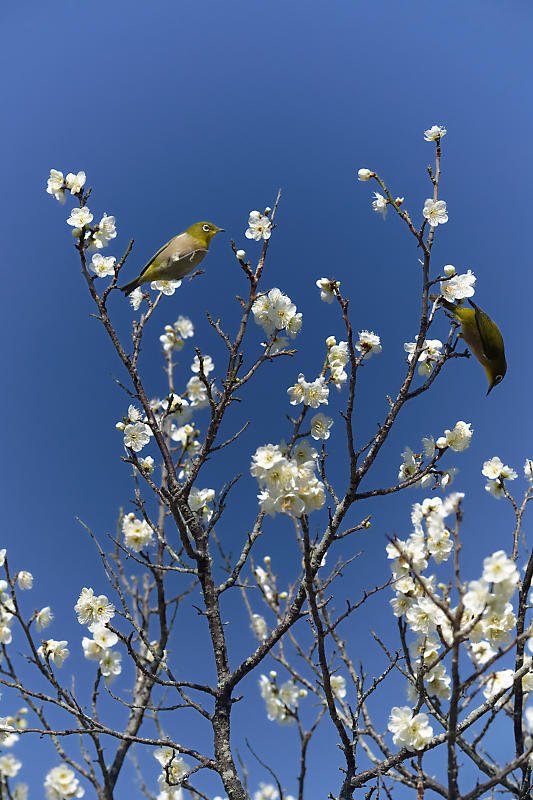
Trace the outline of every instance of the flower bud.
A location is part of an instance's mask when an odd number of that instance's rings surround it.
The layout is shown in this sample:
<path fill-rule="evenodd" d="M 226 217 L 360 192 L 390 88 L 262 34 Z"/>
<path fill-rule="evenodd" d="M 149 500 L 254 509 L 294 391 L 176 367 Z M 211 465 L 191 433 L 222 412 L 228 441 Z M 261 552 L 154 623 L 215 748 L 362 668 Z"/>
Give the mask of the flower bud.
<path fill-rule="evenodd" d="M 306 697 L 308 693 L 307 690 L 302 688 L 302 689 L 299 690 L 298 695 L 300 698 L 304 698 Z"/>
<path fill-rule="evenodd" d="M 371 527 L 371 521 L 369 520 L 367 521 L 366 521 L 364 525 L 365 529 L 370 529 Z"/>
<path fill-rule="evenodd" d="M 287 599 L 288 595 L 289 594 L 285 591 L 283 591 L 279 594 L 279 598 L 283 600 Z"/>
<path fill-rule="evenodd" d="M 395 204 L 399 206 L 402 204 L 405 198 L 403 197 L 396 197 L 395 200 Z"/>
<path fill-rule="evenodd" d="M 270 214 L 271 210 L 272 210 L 271 207 L 267 206 L 265 209 L 264 214 L 266 215 Z"/>
<path fill-rule="evenodd" d="M 335 336 L 329 336 L 326 340 L 326 344 L 328 348 L 332 347 L 336 345 L 336 340 Z"/>
<path fill-rule="evenodd" d="M 245 256 L 246 258 L 246 252 L 243 250 L 241 249 L 236 251 L 236 257 L 240 260 L 244 260 Z"/>
<path fill-rule="evenodd" d="M 267 555 L 267 556 L 264 557 L 264 562 L 267 566 L 270 565 L 271 561 L 271 557 Z"/>
<path fill-rule="evenodd" d="M 120 431 L 124 431 L 126 426 L 125 425 L 123 422 L 117 422 L 115 428 Z"/>
<path fill-rule="evenodd" d="M 271 670 L 269 673 L 270 678 L 273 680 L 277 677 L 277 673 L 275 670 Z"/>
<path fill-rule="evenodd" d="M 456 272 L 455 267 L 452 265 L 447 265 L 443 267 L 444 274 L 448 277 L 452 277 Z"/>
<path fill-rule="evenodd" d="M 366 181 L 370 179 L 374 174 L 371 170 L 364 168 L 358 170 L 358 180 L 361 181 Z"/>
<path fill-rule="evenodd" d="M 436 443 L 436 447 L 440 449 L 443 449 L 447 447 L 447 441 L 446 437 L 442 436 L 437 439 Z"/>

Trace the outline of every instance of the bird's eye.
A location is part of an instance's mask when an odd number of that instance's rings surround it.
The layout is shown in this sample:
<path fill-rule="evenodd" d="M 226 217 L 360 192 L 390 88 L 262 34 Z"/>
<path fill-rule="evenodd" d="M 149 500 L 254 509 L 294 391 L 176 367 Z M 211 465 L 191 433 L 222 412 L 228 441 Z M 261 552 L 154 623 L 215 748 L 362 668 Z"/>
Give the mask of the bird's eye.
<path fill-rule="evenodd" d="M 204 232 L 208 232 L 212 229 L 211 228 L 209 225 L 205 224 L 203 226 L 203 230 Z"/>
<path fill-rule="evenodd" d="M 495 379 L 495 383 L 498 383 L 502 381 L 503 380 L 503 376 L 501 375 L 497 375 Z"/>

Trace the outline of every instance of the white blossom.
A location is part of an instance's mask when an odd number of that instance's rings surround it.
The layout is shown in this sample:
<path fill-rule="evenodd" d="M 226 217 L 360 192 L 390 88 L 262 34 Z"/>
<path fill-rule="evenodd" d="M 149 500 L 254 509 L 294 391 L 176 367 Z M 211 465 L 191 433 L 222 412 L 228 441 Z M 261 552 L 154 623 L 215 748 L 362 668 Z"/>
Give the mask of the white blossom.
<path fill-rule="evenodd" d="M 22 590 L 32 589 L 33 584 L 33 576 L 30 572 L 22 570 L 18 573 L 17 578 L 18 587 Z"/>
<path fill-rule="evenodd" d="M 110 683 L 115 677 L 121 673 L 121 659 L 122 657 L 120 653 L 107 648 L 102 654 L 99 665 L 102 676 L 106 679 L 106 684 Z"/>
<path fill-rule="evenodd" d="M 340 675 L 333 675 L 330 679 L 331 688 L 333 692 L 337 698 L 342 699 L 346 696 L 346 681 L 344 677 Z"/>
<path fill-rule="evenodd" d="M 388 200 L 384 196 L 377 192 L 374 192 L 374 199 L 372 202 L 373 210 L 381 214 L 384 220 L 386 218 L 388 207 Z"/>
<path fill-rule="evenodd" d="M 433 125 L 432 127 L 424 131 L 424 139 L 427 141 L 433 141 L 440 140 L 447 132 L 446 128 L 442 126 L 437 125 Z"/>
<path fill-rule="evenodd" d="M 363 358 L 369 358 L 374 353 L 379 353 L 383 351 L 380 342 L 380 337 L 372 331 L 364 330 L 359 333 L 359 342 L 357 342 L 355 346 L 357 350 L 365 354 Z"/>
<path fill-rule="evenodd" d="M 466 423 L 463 421 L 458 421 L 453 430 L 445 430 L 444 435 L 437 440 L 436 445 L 439 449 L 449 447 L 456 452 L 460 452 L 468 448 L 473 432 L 471 429 L 471 423 Z"/>
<path fill-rule="evenodd" d="M 51 640 L 44 641 L 37 651 L 40 656 L 43 660 L 47 659 L 60 668 L 63 664 L 64 660 L 69 656 L 69 651 L 66 646 L 69 643 L 65 640 L 61 641 L 50 639 Z"/>
<path fill-rule="evenodd" d="M 362 168 L 358 170 L 358 180 L 361 181 L 366 181 L 370 179 L 374 174 L 372 171 L 366 168 Z"/>
<path fill-rule="evenodd" d="M 213 361 L 211 356 L 207 355 L 202 357 L 202 366 L 203 372 L 206 376 L 210 374 L 215 368 Z M 195 355 L 193 363 L 191 365 L 191 369 L 193 373 L 200 374 L 200 360 L 198 356 L 199 355 Z"/>
<path fill-rule="evenodd" d="M 257 211 L 251 211 L 249 215 L 248 227 L 245 233 L 246 238 L 258 241 L 261 239 L 267 240 L 270 238 L 272 230 L 272 224 L 268 217 Z"/>
<path fill-rule="evenodd" d="M 406 748 L 413 751 L 423 749 L 430 741 L 433 735 L 433 730 L 429 724 L 428 716 L 424 713 L 413 715 L 412 710 L 406 706 L 404 707 L 393 707 L 389 718 L 388 729 L 394 734 L 393 741 L 395 745 Z"/>
<path fill-rule="evenodd" d="M 316 281 L 316 286 L 321 290 L 320 299 L 324 302 L 331 304 L 335 298 L 336 294 L 340 287 L 340 281 L 334 281 L 324 277 Z"/>
<path fill-rule="evenodd" d="M 53 615 L 49 606 L 42 608 L 37 614 L 35 620 L 37 631 L 41 631 L 49 625 L 53 619 Z"/>
<path fill-rule="evenodd" d="M 63 173 L 54 169 L 50 169 L 50 177 L 48 178 L 46 191 L 57 199 L 61 204 L 65 203 L 66 198 L 64 190 L 64 180 Z"/>
<path fill-rule="evenodd" d="M 73 194 L 78 194 L 81 190 L 85 184 L 86 180 L 86 175 L 84 171 L 80 171 L 76 174 L 68 173 L 65 180 L 66 186 L 71 192 Z"/>
<path fill-rule="evenodd" d="M 471 297 L 474 295 L 474 285 L 476 281 L 476 277 L 470 269 L 466 273 L 454 275 L 451 279 L 440 283 L 440 287 L 441 295 L 450 302 Z"/>
<path fill-rule="evenodd" d="M 17 759 L 11 754 L 7 754 L 0 757 L 0 774 L 7 778 L 12 778 L 16 776 L 22 766 L 22 762 Z"/>
<path fill-rule="evenodd" d="M 74 208 L 71 212 L 71 216 L 67 219 L 67 223 L 75 228 L 82 228 L 90 224 L 94 217 L 87 206 L 80 208 Z"/>
<path fill-rule="evenodd" d="M 435 201 L 431 198 L 427 198 L 423 210 L 423 215 L 428 221 L 431 227 L 435 227 L 448 221 L 448 216 L 446 208 L 446 202 L 441 200 Z"/>
<path fill-rule="evenodd" d="M 142 301 L 143 297 L 142 289 L 138 286 L 129 296 L 130 303 L 135 311 L 138 310 Z"/>
<path fill-rule="evenodd" d="M 150 287 L 153 290 L 159 291 L 168 296 L 173 295 L 176 289 L 180 287 L 182 282 L 181 280 L 159 280 L 151 282 Z"/>
<path fill-rule="evenodd" d="M 327 440 L 330 436 L 330 429 L 333 424 L 333 419 L 320 412 L 312 417 L 311 422 L 311 437 L 316 440 L 320 439 Z"/>
<path fill-rule="evenodd" d="M 260 615 L 255 613 L 252 615 L 251 628 L 257 639 L 261 641 L 267 638 L 268 632 L 267 625 L 265 619 Z"/>
<path fill-rule="evenodd" d="M 93 236 L 90 246 L 100 249 L 106 246 L 112 239 L 116 238 L 117 234 L 114 216 L 109 216 L 104 211 L 104 215 L 98 224 Z"/>
<path fill-rule="evenodd" d="M 44 786 L 47 800 L 70 800 L 73 798 L 80 798 L 84 795 L 84 791 L 75 775 L 74 771 L 65 764 L 61 764 L 48 772 L 45 779 Z"/>
<path fill-rule="evenodd" d="M 90 268 L 99 277 L 113 276 L 114 274 L 116 264 L 116 260 L 114 256 L 104 257 L 100 253 L 96 253 L 92 257 Z"/>
<path fill-rule="evenodd" d="M 146 520 L 137 519 L 131 512 L 123 518 L 122 524 L 122 528 L 125 546 L 137 553 L 144 549 L 148 546 L 153 544 L 153 532 L 150 526 Z"/>

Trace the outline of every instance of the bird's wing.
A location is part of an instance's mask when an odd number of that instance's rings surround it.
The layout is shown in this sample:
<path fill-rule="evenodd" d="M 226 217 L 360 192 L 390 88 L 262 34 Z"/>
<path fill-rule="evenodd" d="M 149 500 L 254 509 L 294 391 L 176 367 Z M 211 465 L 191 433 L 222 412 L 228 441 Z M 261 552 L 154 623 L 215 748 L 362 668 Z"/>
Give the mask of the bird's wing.
<path fill-rule="evenodd" d="M 503 345 L 503 340 L 500 332 L 496 325 L 487 314 L 471 301 L 468 302 L 474 307 L 476 324 L 482 344 L 484 355 L 489 359 L 496 359 L 501 353 Z"/>
<path fill-rule="evenodd" d="M 187 271 L 191 271 L 203 258 L 207 252 L 207 248 L 199 247 L 197 241 L 187 233 L 183 233 L 174 237 L 161 247 L 152 257 L 141 272 L 139 277 L 141 277 L 158 258 L 162 264 L 166 261 L 169 266 L 173 263 L 182 262 L 185 267 L 189 261 L 191 266 Z"/>
<path fill-rule="evenodd" d="M 139 278 L 143 275 L 154 262 L 163 251 L 172 244 L 177 237 L 175 236 L 161 247 L 151 258 L 140 273 Z"/>

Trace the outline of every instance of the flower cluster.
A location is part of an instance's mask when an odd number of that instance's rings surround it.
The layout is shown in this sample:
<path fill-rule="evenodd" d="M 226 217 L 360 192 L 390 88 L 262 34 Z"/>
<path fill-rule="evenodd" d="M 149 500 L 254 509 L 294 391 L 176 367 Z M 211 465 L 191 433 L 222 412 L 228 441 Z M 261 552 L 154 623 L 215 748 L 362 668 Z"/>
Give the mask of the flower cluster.
<path fill-rule="evenodd" d="M 301 442 L 299 452 L 292 457 L 285 456 L 279 445 L 269 444 L 258 448 L 252 459 L 251 474 L 257 478 L 261 491 L 258 497 L 262 509 L 273 516 L 277 513 L 284 513 L 296 517 L 300 517 L 322 507 L 325 501 L 324 485 L 318 480 L 315 474 L 317 455 L 310 443 L 303 447 Z"/>
<path fill-rule="evenodd" d="M 47 774 L 44 783 L 45 793 L 47 800 L 69 800 L 83 797 L 85 793 L 74 773 L 65 763 L 51 769 Z"/>
<path fill-rule="evenodd" d="M 100 671 L 108 685 L 121 671 L 121 654 L 111 649 L 118 641 L 118 636 L 106 627 L 108 623 L 116 613 L 114 607 L 105 595 L 95 596 L 92 588 L 84 587 L 75 606 L 75 610 L 77 614 L 79 624 L 88 624 L 88 629 L 92 634 L 92 639 L 83 636 L 82 643 L 85 658 L 98 661 Z"/>
<path fill-rule="evenodd" d="M 517 478 L 517 474 L 515 470 L 506 465 L 504 465 L 500 458 L 496 456 L 489 460 L 483 463 L 482 474 L 489 479 L 484 488 L 493 496 L 498 499 L 502 497 L 504 493 L 504 480 L 513 480 Z"/>
<path fill-rule="evenodd" d="M 269 720 L 276 721 L 281 725 L 291 725 L 294 721 L 294 712 L 297 707 L 299 698 L 306 695 L 306 690 L 299 690 L 293 680 L 289 680 L 278 687 L 276 680 L 277 675 L 275 671 L 271 671 L 270 676 L 262 675 L 259 680 L 260 693 L 264 700 L 266 705 L 267 716 Z"/>
<path fill-rule="evenodd" d="M 149 546 L 153 544 L 153 533 L 152 529 L 146 520 L 140 520 L 136 518 L 134 513 L 132 512 L 124 516 L 122 523 L 122 530 L 125 546 L 137 553 Z"/>
<path fill-rule="evenodd" d="M 347 381 L 347 374 L 344 368 L 349 360 L 348 343 L 344 341 L 337 343 L 334 336 L 331 336 L 326 339 L 326 344 L 328 349 L 327 354 L 327 364 L 330 370 L 331 378 L 337 390 L 341 389 Z"/>
<path fill-rule="evenodd" d="M 15 609 L 10 593 L 8 583 L 4 580 L 0 580 L 0 643 L 4 645 L 11 643 L 12 637 L 11 626 L 13 622 Z M 6 550 L 0 551 L 1 555 L 0 562 L 4 563 Z"/>
<path fill-rule="evenodd" d="M 424 340 L 423 346 L 418 358 L 418 374 L 426 376 L 431 374 L 434 365 L 438 362 L 442 355 L 441 351 L 443 344 L 440 340 Z M 404 349 L 407 353 L 409 362 L 413 361 L 414 353 L 416 346 L 416 342 L 408 342 L 404 344 Z"/>
<path fill-rule="evenodd" d="M 159 337 L 166 355 L 169 356 L 173 350 L 181 350 L 184 345 L 184 339 L 194 336 L 194 329 L 193 324 L 189 318 L 180 315 L 173 325 L 167 324 L 164 329 L 165 332 Z"/>
<path fill-rule="evenodd" d="M 153 755 L 162 768 L 162 772 L 158 779 L 158 782 L 161 793 L 158 798 L 161 800 L 178 800 L 182 797 L 180 783 L 188 775 L 190 768 L 186 761 L 180 756 L 171 747 L 165 746 L 154 751 Z"/>
<path fill-rule="evenodd" d="M 406 446 L 402 454 L 402 461 L 398 475 L 398 480 L 402 482 L 407 480 L 417 474 L 421 470 L 423 459 L 421 454 L 414 453 L 410 447 Z M 431 473 L 428 473 L 412 485 L 417 488 L 424 488 L 431 484 L 433 478 Z"/>
<path fill-rule="evenodd" d="M 46 192 L 52 195 L 62 204 L 66 202 L 65 189 L 69 190 L 72 195 L 79 195 L 86 181 L 86 177 L 85 172 L 80 171 L 76 174 L 70 173 L 64 179 L 63 172 L 51 168 L 47 184 Z"/>
<path fill-rule="evenodd" d="M 272 231 L 272 224 L 266 213 L 270 213 L 270 209 L 266 209 L 264 215 L 255 210 L 249 213 L 248 227 L 245 233 L 246 238 L 258 241 L 262 239 L 266 241 L 270 238 Z"/>
<path fill-rule="evenodd" d="M 269 335 L 276 331 L 286 330 L 290 337 L 294 338 L 301 328 L 302 322 L 302 313 L 297 313 L 295 304 L 291 301 L 289 297 L 281 292 L 278 288 L 273 288 L 267 293 L 257 298 L 252 305 L 252 311 L 256 323 L 261 326 L 267 335 Z"/>
<path fill-rule="evenodd" d="M 400 747 L 404 747 L 411 751 L 423 750 L 430 741 L 433 735 L 433 730 L 429 724 L 428 716 L 424 713 L 414 714 L 408 706 L 392 708 L 387 729 L 393 733 L 393 740 L 394 744 Z"/>
<path fill-rule="evenodd" d="M 297 405 L 303 402 L 306 407 L 317 408 L 321 404 L 328 404 L 329 389 L 325 384 L 325 380 L 324 376 L 320 376 L 312 382 L 306 381 L 302 372 L 298 377 L 298 381 L 292 386 L 287 389 L 290 399 L 290 405 Z"/>
<path fill-rule="evenodd" d="M 200 490 L 193 486 L 189 494 L 188 503 L 190 509 L 200 515 L 203 520 L 208 522 L 212 515 L 212 509 L 209 504 L 212 503 L 215 497 L 215 491 L 212 489 L 204 489 Z"/>
<path fill-rule="evenodd" d="M 372 331 L 364 330 L 359 333 L 359 341 L 355 344 L 356 349 L 364 354 L 364 358 L 370 358 L 372 354 L 376 353 L 377 354 L 382 352 L 382 349 L 379 336 Z"/>
<path fill-rule="evenodd" d="M 452 302 L 474 296 L 474 285 L 476 281 L 476 277 L 470 269 L 466 273 L 460 274 L 454 274 L 449 280 L 441 281 L 440 286 L 441 295 L 447 300 Z M 451 268 L 455 269 L 449 264 L 444 270 Z"/>
<path fill-rule="evenodd" d="M 331 280 L 324 277 L 316 281 L 316 285 L 320 290 L 320 299 L 324 302 L 331 304 L 333 301 L 340 288 L 340 281 Z"/>
<path fill-rule="evenodd" d="M 468 448 L 473 434 L 473 430 L 471 430 L 471 423 L 467 423 L 463 421 L 458 421 L 453 430 L 445 430 L 444 435 L 438 438 L 436 442 L 436 447 L 440 449 L 449 448 L 456 452 L 460 452 Z"/>

